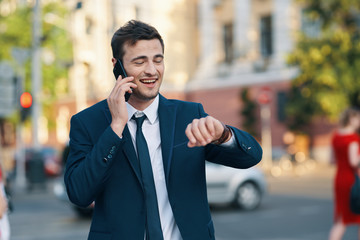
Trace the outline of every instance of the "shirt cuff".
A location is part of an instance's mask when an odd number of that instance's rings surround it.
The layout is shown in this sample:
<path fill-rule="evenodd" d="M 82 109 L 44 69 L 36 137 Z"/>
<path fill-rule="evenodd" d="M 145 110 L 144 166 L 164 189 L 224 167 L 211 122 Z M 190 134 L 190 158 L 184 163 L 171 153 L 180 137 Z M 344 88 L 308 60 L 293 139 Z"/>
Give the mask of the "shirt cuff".
<path fill-rule="evenodd" d="M 229 140 L 226 142 L 219 145 L 219 146 L 233 148 L 231 147 L 236 147 L 236 142 L 235 135 L 232 129 L 230 129 L 232 135 L 230 139 L 231 140 Z"/>

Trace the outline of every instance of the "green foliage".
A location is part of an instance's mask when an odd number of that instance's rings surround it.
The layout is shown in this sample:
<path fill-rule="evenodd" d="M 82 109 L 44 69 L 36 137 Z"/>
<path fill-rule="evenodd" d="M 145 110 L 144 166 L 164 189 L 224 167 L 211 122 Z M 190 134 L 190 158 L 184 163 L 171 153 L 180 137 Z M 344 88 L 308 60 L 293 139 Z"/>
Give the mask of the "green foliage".
<path fill-rule="evenodd" d="M 251 135 L 256 136 L 258 135 L 256 131 L 256 122 L 257 124 L 256 112 L 257 106 L 255 102 L 250 98 L 249 94 L 249 90 L 248 88 L 244 88 L 240 93 L 240 101 L 242 102 L 243 106 L 241 110 L 240 111 L 240 115 L 242 116 L 243 122 L 242 126 L 244 130 L 251 134 Z"/>
<path fill-rule="evenodd" d="M 298 0 L 304 7 L 304 12 L 308 18 L 320 24 L 321 28 L 317 37 L 309 36 L 304 32 L 300 33 L 297 40 L 297 46 L 289 56 L 287 60 L 290 65 L 298 67 L 299 71 L 298 75 L 292 82 L 292 86 L 287 107 L 287 115 L 291 117 L 289 124 L 290 128 L 294 130 L 298 130 L 310 123 L 314 116 L 326 116 L 331 119 L 335 119 L 343 109 L 349 106 L 360 106 L 360 10 L 360 1 L 350 0 Z"/>
<path fill-rule="evenodd" d="M 14 47 L 31 48 L 31 9 L 23 7 L 18 9 L 14 13 L 7 16 L 0 15 L 0 32 L 1 36 L 0 41 L 1 48 L 0 49 L 0 59 L 2 60 L 6 59 L 11 61 L 11 48 Z"/>
<path fill-rule="evenodd" d="M 69 24 L 65 23 L 69 13 L 62 1 L 52 1 L 42 4 L 42 40 L 41 44 L 42 52 L 42 100 L 44 114 L 51 119 L 50 113 L 52 105 L 59 95 L 68 92 L 68 70 L 72 63 L 72 46 L 69 34 L 66 28 Z M 13 47 L 28 49 L 30 52 L 32 45 L 32 23 L 33 21 L 32 6 L 28 5 L 23 5 L 6 14 L 0 15 L 0 32 L 1 36 L 0 41 L 0 61 L 7 60 L 15 62 L 11 55 L 11 51 Z M 31 58 L 25 64 L 25 90 L 31 91 Z"/>

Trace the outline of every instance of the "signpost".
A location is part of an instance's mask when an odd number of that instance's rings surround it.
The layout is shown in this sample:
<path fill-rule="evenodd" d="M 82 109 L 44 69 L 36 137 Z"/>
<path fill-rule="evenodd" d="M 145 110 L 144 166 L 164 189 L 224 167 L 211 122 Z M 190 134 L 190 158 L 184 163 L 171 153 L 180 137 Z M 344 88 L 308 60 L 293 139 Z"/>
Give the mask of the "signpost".
<path fill-rule="evenodd" d="M 260 105 L 261 127 L 261 134 L 263 153 L 263 164 L 265 169 L 271 169 L 272 165 L 272 150 L 271 127 L 271 113 L 270 104 L 272 100 L 272 92 L 270 88 L 268 87 L 263 87 L 260 91 L 259 95 L 258 96 L 258 101 Z"/>
<path fill-rule="evenodd" d="M 8 116 L 13 113 L 16 108 L 16 99 L 15 76 L 14 71 L 12 67 L 9 62 L 3 61 L 1 62 L 0 63 L 0 118 L 3 118 Z"/>
<path fill-rule="evenodd" d="M 28 49 L 24 48 L 13 47 L 11 51 L 12 56 L 15 60 L 17 64 L 18 74 L 16 86 L 16 105 L 20 110 L 20 115 L 21 121 L 17 124 L 16 135 L 17 148 L 16 157 L 16 167 L 17 171 L 16 178 L 16 183 L 19 189 L 24 189 L 26 184 L 25 153 L 24 149 L 24 145 L 22 136 L 23 126 L 22 112 L 21 106 L 22 108 L 20 96 L 23 92 L 24 88 L 25 74 L 25 62 L 29 59 L 30 55 L 30 51 Z M 25 103 L 27 98 L 25 95 Z"/>

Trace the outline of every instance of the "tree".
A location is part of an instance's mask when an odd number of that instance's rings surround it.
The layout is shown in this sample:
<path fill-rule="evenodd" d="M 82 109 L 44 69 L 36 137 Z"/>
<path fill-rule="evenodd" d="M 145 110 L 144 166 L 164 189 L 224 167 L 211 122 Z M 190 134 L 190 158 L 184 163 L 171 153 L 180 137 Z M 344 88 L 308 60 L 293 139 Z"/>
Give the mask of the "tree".
<path fill-rule="evenodd" d="M 43 84 L 42 89 L 43 93 L 42 102 L 45 115 L 50 118 L 51 107 L 58 95 L 66 93 L 68 89 L 68 70 L 72 62 L 72 47 L 69 34 L 64 27 L 66 26 L 65 19 L 68 19 L 69 10 L 64 5 L 62 1 L 48 1 L 42 5 L 42 16 L 43 34 L 41 48 L 42 46 L 42 53 L 43 63 L 42 68 Z M 32 45 L 32 36 L 31 32 L 32 26 L 32 6 L 25 4 L 19 5 L 14 9 L 8 7 L 8 11 L 0 11 L 0 32 L 1 36 L 0 41 L 0 61 L 6 60 L 13 61 L 11 54 L 11 48 L 16 47 L 24 48 L 30 50 Z M 26 62 L 25 90 L 31 91 L 31 84 L 30 69 L 30 60 Z M 10 4 L 11 1 L 1 0 L 0 4 Z"/>
<path fill-rule="evenodd" d="M 345 108 L 349 106 L 360 106 L 360 1 L 356 0 L 297 0 L 304 8 L 304 15 L 306 20 L 311 21 L 319 26 L 319 30 L 317 34 L 311 34 L 305 29 L 299 34 L 296 47 L 287 59 L 290 65 L 298 67 L 299 73 L 293 81 L 287 104 L 287 115 L 290 116 L 289 123 L 290 130 L 300 130 L 311 122 L 312 119 L 317 116 L 325 116 L 331 119 L 336 119 L 340 112 Z"/>
<path fill-rule="evenodd" d="M 256 111 L 257 107 L 256 102 L 251 99 L 249 95 L 249 88 L 245 88 L 240 91 L 239 95 L 240 101 L 244 104 L 239 112 L 243 120 L 243 122 L 242 127 L 243 127 L 245 131 L 249 132 L 250 134 L 254 136 L 258 136 L 258 132 L 256 130 L 257 119 L 256 116 Z"/>

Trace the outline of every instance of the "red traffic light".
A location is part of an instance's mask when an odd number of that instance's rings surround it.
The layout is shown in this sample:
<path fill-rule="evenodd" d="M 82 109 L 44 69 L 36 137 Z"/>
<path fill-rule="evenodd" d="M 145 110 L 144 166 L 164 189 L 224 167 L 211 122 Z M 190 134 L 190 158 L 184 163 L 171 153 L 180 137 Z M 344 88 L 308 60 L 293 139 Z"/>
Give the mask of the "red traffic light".
<path fill-rule="evenodd" d="M 32 105 L 32 96 L 29 92 L 25 92 L 21 94 L 20 99 L 20 103 L 21 107 L 26 108 L 30 108 Z"/>

